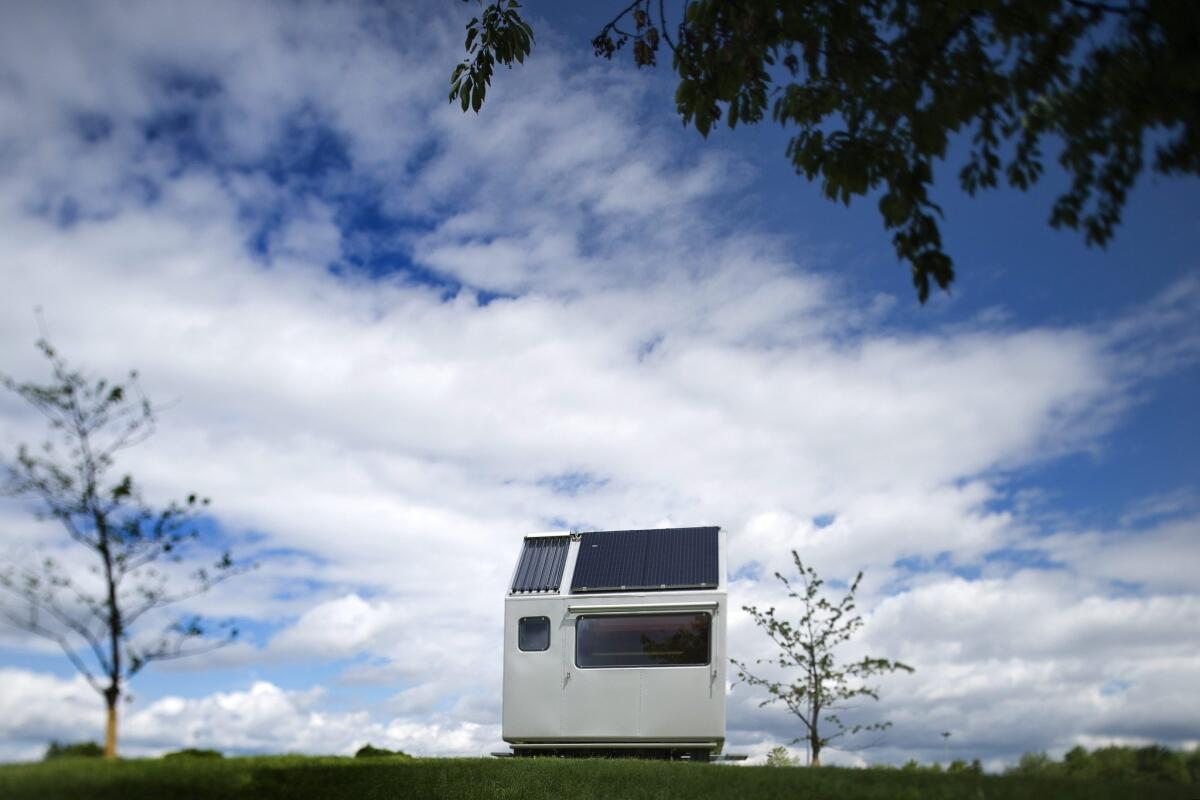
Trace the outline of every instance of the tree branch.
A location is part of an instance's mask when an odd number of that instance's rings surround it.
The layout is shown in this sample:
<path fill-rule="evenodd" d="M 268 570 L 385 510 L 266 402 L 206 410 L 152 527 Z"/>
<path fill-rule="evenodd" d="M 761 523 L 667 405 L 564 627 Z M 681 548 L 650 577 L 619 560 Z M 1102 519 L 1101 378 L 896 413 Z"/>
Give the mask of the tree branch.
<path fill-rule="evenodd" d="M 1094 2 L 1091 0 L 1067 0 L 1069 5 L 1091 11 L 1126 16 L 1137 14 L 1143 15 L 1147 13 L 1147 8 L 1140 6 L 1118 6 L 1100 2 Z"/>
<path fill-rule="evenodd" d="M 7 609 L 2 609 L 3 616 L 14 626 L 57 643 L 71 662 L 87 681 L 92 688 L 101 694 L 103 690 L 86 664 L 78 655 L 64 636 L 40 624 L 35 615 L 31 613 L 30 619 L 23 619 L 17 616 Z"/>

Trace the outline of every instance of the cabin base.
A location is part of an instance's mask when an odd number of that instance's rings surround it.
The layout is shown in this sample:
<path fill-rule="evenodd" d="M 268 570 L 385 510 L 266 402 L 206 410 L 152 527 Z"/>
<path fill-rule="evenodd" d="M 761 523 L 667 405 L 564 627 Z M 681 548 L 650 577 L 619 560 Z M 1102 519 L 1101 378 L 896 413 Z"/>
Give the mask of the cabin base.
<path fill-rule="evenodd" d="M 670 742 L 591 741 L 587 742 L 546 742 L 513 744 L 512 757 L 598 758 L 632 758 L 652 760 L 686 761 L 707 763 L 721 750 L 721 743 L 714 741 Z"/>

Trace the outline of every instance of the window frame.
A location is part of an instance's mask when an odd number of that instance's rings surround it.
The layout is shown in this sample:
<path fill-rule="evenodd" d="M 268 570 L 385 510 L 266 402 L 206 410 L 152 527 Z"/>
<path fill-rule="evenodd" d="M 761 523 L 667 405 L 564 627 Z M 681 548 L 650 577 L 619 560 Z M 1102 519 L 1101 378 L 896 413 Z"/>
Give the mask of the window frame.
<path fill-rule="evenodd" d="M 582 670 L 605 669 L 687 669 L 706 668 L 712 666 L 714 645 L 713 630 L 713 612 L 706 610 L 701 611 L 668 611 L 648 613 L 644 612 L 580 614 L 576 617 L 574 627 L 574 667 Z M 588 619 L 625 619 L 643 617 L 673 617 L 671 616 L 686 617 L 703 616 L 707 618 L 708 632 L 706 659 L 703 663 L 671 664 L 667 663 L 651 664 L 629 664 L 597 665 L 587 666 L 580 664 L 579 657 L 580 645 L 579 622 Z"/>
<path fill-rule="evenodd" d="M 552 640 L 552 631 L 549 617 L 545 615 L 539 615 L 535 616 L 523 616 L 518 619 L 516 643 L 518 652 L 531 653 L 537 653 L 549 651 Z M 533 649 L 527 649 L 522 647 L 522 632 L 523 624 L 527 621 L 544 621 L 546 633 L 546 646 L 541 648 Z"/>

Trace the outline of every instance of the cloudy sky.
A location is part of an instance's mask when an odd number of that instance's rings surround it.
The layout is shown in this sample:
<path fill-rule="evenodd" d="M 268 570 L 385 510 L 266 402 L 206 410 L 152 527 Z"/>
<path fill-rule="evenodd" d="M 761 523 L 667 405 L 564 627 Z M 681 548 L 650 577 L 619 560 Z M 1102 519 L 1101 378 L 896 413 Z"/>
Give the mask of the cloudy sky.
<path fill-rule="evenodd" d="M 26 3 L 0 2 L 0 370 L 19 379 L 42 379 L 36 307 L 62 353 L 97 376 L 139 370 L 146 393 L 164 405 L 158 435 L 123 459 L 157 501 L 198 491 L 214 499 L 207 532 L 261 568 L 214 591 L 191 609 L 239 623 L 242 642 L 204 657 L 154 666 L 138 677 L 123 708 L 123 752 L 143 755 L 191 745 L 241 752 L 348 753 L 365 742 L 425 754 L 480 754 L 499 748 L 501 602 L 524 532 L 718 523 L 729 532 L 732 603 L 779 603 L 773 572 L 787 567 L 793 547 L 830 580 L 866 572 L 861 606 L 868 622 L 853 650 L 908 661 L 917 673 L 888 680 L 875 713 L 895 723 L 886 736 L 830 757 L 848 763 L 975 756 L 994 766 L 1027 750 L 1152 740 L 1179 747 L 1200 741 L 1200 585 L 1200 427 L 1194 414 L 1200 386 L 1200 185 L 1151 177 L 1138 184 L 1116 243 L 1100 252 L 1044 225 L 1061 174 L 1028 195 L 1002 193 L 969 202 L 943 181 L 947 241 L 961 275 L 954 291 L 919 307 L 870 201 L 833 207 L 786 168 L 783 135 L 769 127 L 700 139 L 671 114 L 669 76 L 593 60 L 587 42 L 603 19 L 532 3 L 536 56 L 521 70 L 500 74 L 482 114 L 466 116 L 445 102 L 469 7 L 456 3 Z M 101 738 L 102 702 L 50 644 L 0 628 L 0 759 L 37 758 L 49 739 Z M 739 685 L 729 695 L 729 749 L 758 755 L 799 733 L 783 712 L 758 709 L 761 696 Z M 0 505 L 0 555 L 11 561 L 64 552 L 61 531 L 9 500 Z M 6 453 L 45 434 L 17 398 L 0 396 L 0 444 Z M 731 650 L 745 660 L 768 654 L 763 637 L 742 613 L 730 620 Z"/>

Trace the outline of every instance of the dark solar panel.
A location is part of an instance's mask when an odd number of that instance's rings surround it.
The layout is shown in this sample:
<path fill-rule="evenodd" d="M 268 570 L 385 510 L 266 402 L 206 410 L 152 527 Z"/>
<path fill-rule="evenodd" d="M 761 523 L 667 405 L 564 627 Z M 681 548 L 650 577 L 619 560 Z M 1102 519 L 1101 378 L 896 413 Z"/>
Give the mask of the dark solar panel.
<path fill-rule="evenodd" d="M 571 590 L 578 593 L 591 592 L 634 591 L 695 588 L 715 588 L 718 583 L 718 527 L 634 530 L 583 533 L 575 566 Z"/>
<path fill-rule="evenodd" d="M 558 592 L 569 546 L 569 536 L 559 536 L 526 538 L 524 543 L 511 591 L 513 593 Z"/>

